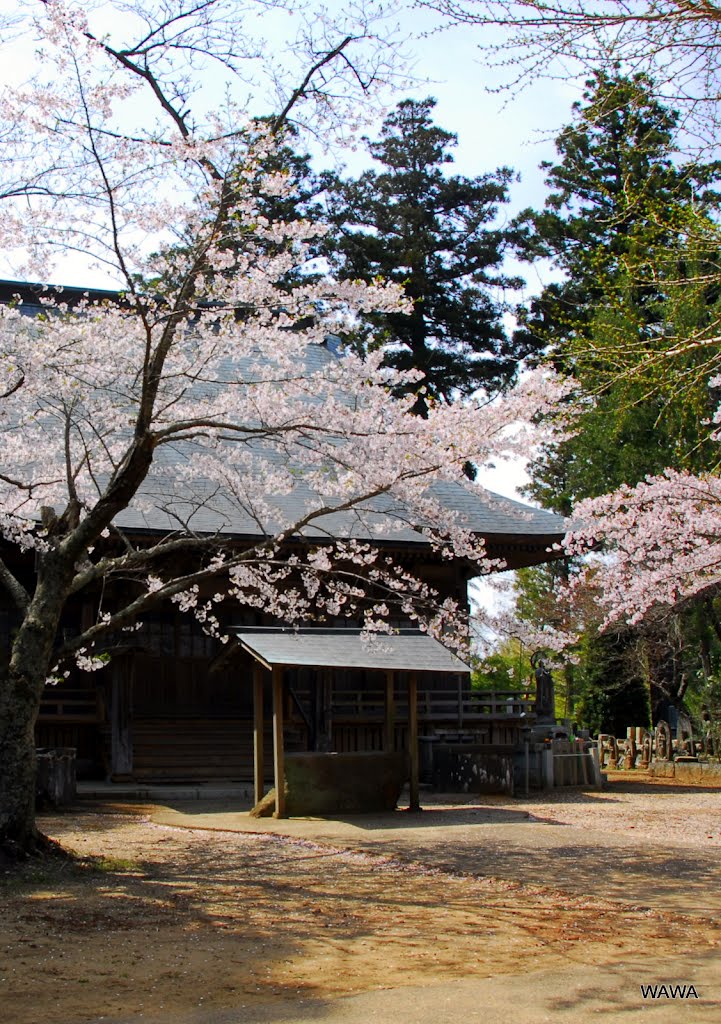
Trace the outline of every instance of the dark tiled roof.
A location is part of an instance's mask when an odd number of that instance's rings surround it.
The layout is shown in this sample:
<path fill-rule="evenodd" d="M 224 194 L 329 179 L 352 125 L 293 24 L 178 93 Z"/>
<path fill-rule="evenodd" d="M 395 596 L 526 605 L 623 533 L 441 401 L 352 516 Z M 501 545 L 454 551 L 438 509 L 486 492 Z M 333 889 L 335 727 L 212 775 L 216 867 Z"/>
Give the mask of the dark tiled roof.
<path fill-rule="evenodd" d="M 204 502 L 199 500 L 197 482 L 185 497 L 179 484 L 170 495 L 168 486 L 154 496 L 152 476 L 141 493 L 144 505 L 156 502 L 152 508 L 129 507 L 118 518 L 118 524 L 127 529 L 155 532 L 178 528 L 178 522 L 187 520 L 190 527 L 198 533 L 221 533 L 243 537 L 256 537 L 279 532 L 285 523 L 299 520 L 314 498 L 301 481 L 290 494 L 280 496 L 267 503 L 277 508 L 277 517 L 264 518 L 262 526 L 246 511 L 214 489 L 207 487 Z M 433 486 L 429 491 L 453 516 L 457 525 L 483 537 L 526 538 L 550 543 L 562 537 L 566 529 L 564 520 L 560 517 L 503 497 L 479 487 L 470 490 L 458 484 L 445 483 Z M 303 529 L 302 536 L 316 540 L 335 538 L 367 540 L 384 540 L 409 544 L 426 544 L 419 523 L 410 521 L 408 509 L 388 494 L 365 503 L 354 510 L 325 515 Z"/>
<path fill-rule="evenodd" d="M 319 501 L 299 474 L 297 483 L 289 494 L 265 497 L 266 509 L 262 517 L 253 516 L 253 509 L 218 490 L 217 486 L 194 478 L 192 486 L 182 481 L 180 470 L 187 457 L 187 448 L 177 446 L 160 452 L 156 472 L 150 474 L 136 501 L 118 517 L 118 524 L 126 529 L 153 533 L 177 529 L 181 521 L 200 534 L 220 533 L 245 539 L 275 534 L 286 525 L 297 521 Z M 433 485 L 428 492 L 461 527 L 498 544 L 529 544 L 534 556 L 515 556 L 517 565 L 542 560 L 549 545 L 560 540 L 567 529 L 563 518 L 500 496 L 476 485 L 446 482 Z M 384 495 L 359 506 L 356 510 L 331 513 L 315 521 L 302 531 L 303 538 L 317 540 L 334 538 L 367 540 L 423 546 L 427 543 L 422 534 L 423 523 L 392 495 Z M 44 288 L 39 285 L 0 281 L 0 302 L 8 302 L 20 294 L 24 311 L 33 316 L 39 309 L 39 295 L 56 296 L 71 305 L 87 297 L 92 300 L 119 299 L 118 293 L 77 288 Z M 307 358 L 311 368 L 337 358 L 327 347 L 315 345 L 308 348 Z M 273 463 L 279 456 L 270 447 L 259 453 Z M 243 366 L 227 367 L 229 380 L 243 373 Z"/>

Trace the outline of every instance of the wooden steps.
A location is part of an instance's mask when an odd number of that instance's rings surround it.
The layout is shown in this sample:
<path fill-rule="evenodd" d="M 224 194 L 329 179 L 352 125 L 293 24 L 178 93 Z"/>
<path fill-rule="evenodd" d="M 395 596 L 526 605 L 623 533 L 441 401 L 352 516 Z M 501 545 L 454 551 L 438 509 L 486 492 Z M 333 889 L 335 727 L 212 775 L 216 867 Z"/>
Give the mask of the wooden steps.
<path fill-rule="evenodd" d="M 163 720 L 136 720 L 133 724 L 133 777 L 144 780 L 181 781 L 207 781 L 218 780 L 251 781 L 253 777 L 253 746 L 252 723 L 246 719 L 167 719 Z M 272 777 L 272 739 L 269 727 L 265 734 L 265 770 L 268 778 Z"/>

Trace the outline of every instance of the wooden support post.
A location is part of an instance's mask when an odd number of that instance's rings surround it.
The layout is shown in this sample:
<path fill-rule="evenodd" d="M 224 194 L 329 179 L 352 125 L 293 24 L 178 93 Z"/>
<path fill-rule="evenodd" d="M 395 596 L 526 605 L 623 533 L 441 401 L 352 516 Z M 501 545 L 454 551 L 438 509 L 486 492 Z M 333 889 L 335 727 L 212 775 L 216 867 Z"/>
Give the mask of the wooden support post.
<path fill-rule="evenodd" d="M 123 781 L 132 778 L 133 770 L 132 703 L 133 680 L 135 668 L 135 657 L 131 654 L 129 658 L 121 657 L 112 662 L 110 713 L 111 713 L 111 758 L 110 773 L 112 781 Z"/>
<path fill-rule="evenodd" d="M 410 792 L 409 811 L 420 811 L 419 792 L 419 754 L 417 700 L 417 677 L 415 672 L 410 672 L 408 679 L 408 717 L 410 768 Z"/>
<path fill-rule="evenodd" d="M 255 661 L 253 669 L 254 743 L 254 801 L 256 805 L 264 797 L 264 744 L 263 667 Z"/>
<path fill-rule="evenodd" d="M 284 705 L 283 698 L 283 671 L 282 667 L 275 666 L 272 671 L 273 703 L 273 735 L 274 757 L 274 780 L 276 799 L 276 805 L 274 813 L 274 818 L 285 818 L 285 778 L 284 755 L 283 720 Z"/>
<path fill-rule="evenodd" d="M 385 713 L 384 744 L 384 750 L 387 752 L 393 752 L 395 748 L 395 674 L 393 670 L 386 670 L 386 690 Z"/>
<path fill-rule="evenodd" d="M 334 747 L 333 740 L 333 674 L 332 669 L 328 668 L 321 669 L 323 681 L 323 726 L 324 736 L 323 745 L 321 749 L 325 752 L 333 751 Z"/>
<path fill-rule="evenodd" d="M 312 694 L 313 732 L 311 738 L 311 750 L 317 752 L 322 749 L 324 732 L 323 725 L 324 708 L 323 700 L 321 670 L 316 668 L 305 670 L 309 673 L 310 683 L 309 688 Z"/>
<path fill-rule="evenodd" d="M 323 668 L 313 670 L 315 681 L 314 691 L 315 695 L 314 724 L 315 733 L 313 749 L 318 752 L 328 752 L 332 750 L 332 695 L 330 675 L 330 670 Z"/>

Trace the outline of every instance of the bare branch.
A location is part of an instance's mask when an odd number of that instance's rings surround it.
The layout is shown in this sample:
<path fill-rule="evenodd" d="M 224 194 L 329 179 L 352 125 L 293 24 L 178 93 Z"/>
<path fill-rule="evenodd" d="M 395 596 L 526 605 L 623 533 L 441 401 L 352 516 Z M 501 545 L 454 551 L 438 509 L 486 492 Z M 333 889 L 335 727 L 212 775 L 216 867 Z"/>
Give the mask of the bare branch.
<path fill-rule="evenodd" d="M 443 19 L 443 27 L 460 26 L 490 30 L 479 35 L 479 46 L 490 61 L 510 73 L 502 90 L 526 86 L 538 78 L 568 78 L 570 61 L 581 74 L 622 64 L 629 72 L 646 72 L 653 78 L 663 99 L 686 111 L 688 129 L 694 131 L 705 144 L 715 146 L 718 121 L 718 101 L 721 94 L 721 5 L 706 0 L 600 0 L 595 3 L 581 0 L 416 0 L 417 6 L 437 12 Z"/>
<path fill-rule="evenodd" d="M 272 131 L 277 134 L 286 122 L 290 113 L 299 100 L 305 97 L 308 86 L 319 71 L 340 55 L 353 40 L 353 36 L 346 36 L 339 44 L 320 58 L 308 71 L 300 84 L 294 89 L 282 110 L 272 121 Z"/>
<path fill-rule="evenodd" d="M 17 609 L 22 613 L 26 612 L 30 604 L 30 594 L 9 569 L 3 559 L 0 558 L 0 584 L 10 596 Z"/>

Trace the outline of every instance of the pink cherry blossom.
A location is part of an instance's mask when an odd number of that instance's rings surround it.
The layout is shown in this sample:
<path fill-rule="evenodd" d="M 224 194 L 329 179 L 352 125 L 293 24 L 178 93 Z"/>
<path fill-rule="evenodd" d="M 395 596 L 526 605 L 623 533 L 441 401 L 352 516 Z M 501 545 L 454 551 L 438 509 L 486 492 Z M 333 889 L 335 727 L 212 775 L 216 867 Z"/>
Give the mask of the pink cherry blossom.
<path fill-rule="evenodd" d="M 599 588 L 599 601 L 606 611 L 608 620 L 623 618 L 636 623 L 654 606 L 672 606 L 721 582 L 721 479 L 711 474 L 702 477 L 667 469 L 662 475 L 648 478 L 635 487 L 624 486 L 612 494 L 580 503 L 575 510 L 576 526 L 567 539 L 569 550 L 584 554 L 592 547 L 601 546 L 603 553 L 590 560 L 588 572 L 597 574 L 602 582 Z"/>

